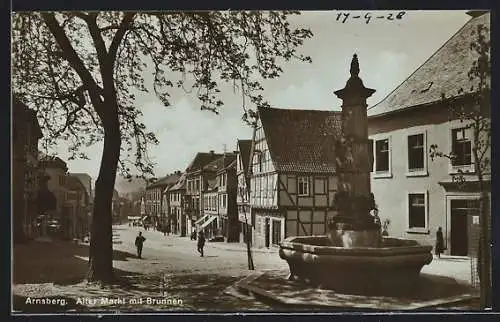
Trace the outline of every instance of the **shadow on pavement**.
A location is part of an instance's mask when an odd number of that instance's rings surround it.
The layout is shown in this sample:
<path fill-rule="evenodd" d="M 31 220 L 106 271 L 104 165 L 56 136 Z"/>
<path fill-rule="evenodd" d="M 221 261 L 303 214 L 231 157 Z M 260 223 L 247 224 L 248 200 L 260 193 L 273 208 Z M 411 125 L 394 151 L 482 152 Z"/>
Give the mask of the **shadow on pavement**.
<path fill-rule="evenodd" d="M 395 289 L 386 293 L 377 295 L 338 293 L 332 290 L 314 287 L 298 281 L 287 281 L 287 271 L 269 271 L 249 282 L 244 288 L 253 291 L 262 302 L 273 307 L 300 310 L 308 309 L 316 311 L 325 309 L 325 306 L 335 307 L 335 310 L 346 308 L 352 308 L 368 310 L 404 310 L 412 308 L 417 309 L 432 303 L 437 303 L 444 299 L 460 297 L 474 293 L 469 286 L 458 283 L 455 279 L 447 277 L 423 274 L 415 288 Z"/>
<path fill-rule="evenodd" d="M 80 257 L 88 257 L 89 253 L 89 245 L 80 245 L 62 241 L 46 242 L 33 241 L 26 244 L 14 245 L 13 252 L 13 284 L 20 284 L 52 283 L 60 285 L 65 285 L 77 283 L 81 281 L 85 278 L 88 268 L 88 260 Z M 126 252 L 113 250 L 113 260 L 122 261 L 126 261 L 130 258 L 137 258 L 134 254 Z"/>

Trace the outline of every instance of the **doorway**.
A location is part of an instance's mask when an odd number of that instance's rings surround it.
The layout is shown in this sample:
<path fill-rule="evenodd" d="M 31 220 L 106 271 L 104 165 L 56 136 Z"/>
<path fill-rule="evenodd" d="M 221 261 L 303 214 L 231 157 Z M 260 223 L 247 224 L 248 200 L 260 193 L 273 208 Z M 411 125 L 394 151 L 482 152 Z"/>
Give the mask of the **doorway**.
<path fill-rule="evenodd" d="M 459 199 L 450 201 L 451 214 L 450 241 L 450 255 L 455 256 L 469 256 L 469 244 L 470 230 L 472 222 L 471 217 L 475 214 L 478 207 L 478 201 L 474 199 Z"/>

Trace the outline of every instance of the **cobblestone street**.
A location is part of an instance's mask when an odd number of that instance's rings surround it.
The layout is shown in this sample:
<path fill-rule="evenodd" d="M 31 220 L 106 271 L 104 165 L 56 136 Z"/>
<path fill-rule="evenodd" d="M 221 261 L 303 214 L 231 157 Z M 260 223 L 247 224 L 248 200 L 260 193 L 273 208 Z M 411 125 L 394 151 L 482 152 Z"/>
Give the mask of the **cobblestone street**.
<path fill-rule="evenodd" d="M 82 282 L 87 268 L 88 252 L 88 245 L 78 245 L 57 241 L 41 241 L 26 245 L 18 246 L 15 250 L 14 309 L 24 311 L 58 311 L 65 310 L 90 311 L 185 310 L 193 311 L 248 310 L 254 309 L 269 310 L 268 306 L 252 300 L 247 300 L 224 294 L 224 290 L 233 283 L 249 274 L 245 246 L 239 245 L 207 243 L 205 250 L 205 257 L 200 257 L 196 250 L 196 242 L 185 237 L 165 236 L 161 232 L 141 230 L 146 238 L 142 259 L 138 259 L 135 254 L 134 240 L 139 228 L 124 226 L 115 226 L 113 231 L 114 263 L 115 270 L 126 284 L 102 288 L 94 285 L 87 285 Z M 257 250 L 253 253 L 256 270 L 286 268 L 286 263 L 278 258 L 277 252 L 261 251 Z M 45 297 L 57 298 L 62 297 L 66 299 L 66 305 L 38 305 L 26 304 L 26 297 L 40 298 Z M 83 301 L 79 299 L 117 299 L 118 303 Z M 154 299 L 165 298 L 168 303 L 147 303 L 147 298 Z M 143 303 L 130 303 L 130 299 L 142 299 Z M 40 259 L 37 254 L 51 254 Z M 119 299 L 124 299 L 126 303 L 120 302 Z"/>
<path fill-rule="evenodd" d="M 88 245 L 79 245 L 58 241 L 37 241 L 30 244 L 16 246 L 14 250 L 14 309 L 23 312 L 86 311 L 124 312 L 129 311 L 229 311 L 256 310 L 266 311 L 278 309 L 257 301 L 250 297 L 237 297 L 229 295 L 224 292 L 229 286 L 251 273 L 248 269 L 245 245 L 241 244 L 215 243 L 207 243 L 205 249 L 205 257 L 200 257 L 196 250 L 196 242 L 186 237 L 165 236 L 161 233 L 122 225 L 113 227 L 114 265 L 116 273 L 121 277 L 122 284 L 104 287 L 82 283 L 87 269 Z M 423 273 L 440 276 L 446 276 L 445 272 L 460 283 L 466 284 L 470 278 L 469 260 L 464 259 L 450 258 L 434 259 L 431 265 L 424 266 Z M 262 250 L 256 249 L 253 253 L 256 272 L 271 270 L 287 270 L 287 263 L 280 259 L 276 250 Z M 138 259 L 135 254 L 134 238 L 140 230 L 146 238 L 143 251 L 143 259 Z M 38 298 L 65 299 L 65 304 L 41 305 L 26 303 L 27 297 Z"/>

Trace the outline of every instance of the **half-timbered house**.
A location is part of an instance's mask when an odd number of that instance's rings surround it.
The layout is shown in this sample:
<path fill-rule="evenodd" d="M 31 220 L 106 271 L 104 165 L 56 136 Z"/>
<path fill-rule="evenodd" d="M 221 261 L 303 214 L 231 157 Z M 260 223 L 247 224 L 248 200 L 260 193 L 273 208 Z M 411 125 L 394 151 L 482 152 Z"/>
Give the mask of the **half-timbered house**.
<path fill-rule="evenodd" d="M 252 142 L 252 140 L 237 140 L 237 163 L 236 167 L 237 185 L 236 202 L 238 210 L 238 220 L 240 225 L 239 230 L 239 241 L 245 243 L 247 236 L 251 236 L 251 216 L 249 200 L 249 189 L 250 185 L 249 172 L 250 157 Z"/>
<path fill-rule="evenodd" d="M 337 186 L 335 171 L 335 142 L 339 137 L 341 129 L 341 111 L 329 111 L 265 108 L 259 108 L 257 124 L 255 130 L 250 169 L 250 201 L 253 226 L 253 242 L 255 247 L 268 247 L 279 244 L 283 238 L 290 236 L 317 235 L 325 234 L 328 218 L 335 215 L 333 201 Z"/>

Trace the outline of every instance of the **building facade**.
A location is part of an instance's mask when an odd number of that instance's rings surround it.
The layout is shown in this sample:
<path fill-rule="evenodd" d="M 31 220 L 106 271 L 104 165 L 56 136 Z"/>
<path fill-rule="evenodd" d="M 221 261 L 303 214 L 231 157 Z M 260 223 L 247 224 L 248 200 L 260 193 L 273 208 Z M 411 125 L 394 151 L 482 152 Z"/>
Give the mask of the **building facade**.
<path fill-rule="evenodd" d="M 62 224 L 63 219 L 68 222 L 66 218 L 69 214 L 66 203 L 66 197 L 68 190 L 66 183 L 67 179 L 67 171 L 68 169 L 65 161 L 58 157 L 54 156 L 47 156 L 43 155 L 40 160 L 40 170 L 43 172 L 47 179 L 46 183 L 47 185 L 47 189 L 55 196 L 56 202 L 55 207 L 46 211 L 46 218 L 52 220 L 58 220 Z"/>
<path fill-rule="evenodd" d="M 166 189 L 165 195 L 169 200 L 168 204 L 170 208 L 169 212 L 171 227 L 171 232 L 174 234 L 182 236 L 182 237 L 187 236 L 187 232 L 191 230 L 190 223 L 187 219 L 184 209 L 184 203 L 186 187 L 186 175 L 187 174 L 183 173 L 177 182 L 172 186 Z"/>
<path fill-rule="evenodd" d="M 236 166 L 237 186 L 236 200 L 239 226 L 239 236 L 238 240 L 241 242 L 246 242 L 249 238 L 251 241 L 252 231 L 252 220 L 249 199 L 250 201 L 250 189 L 249 191 L 250 184 L 249 167 L 252 144 L 253 140 L 237 140 L 237 162 Z"/>
<path fill-rule="evenodd" d="M 434 245 L 438 228 L 442 227 L 447 255 L 469 256 L 472 249 L 477 248 L 477 232 L 479 228 L 479 198 L 481 193 L 474 161 L 474 129 L 469 126 L 470 122 L 459 120 L 455 112 L 461 109 L 469 110 L 473 108 L 475 93 L 463 93 L 472 86 L 467 73 L 477 57 L 471 48 L 471 44 L 480 25 L 490 26 L 489 12 L 473 18 L 388 96 L 369 110 L 369 130 L 374 156 L 374 164 L 371 179 L 372 188 L 382 221 L 389 219 L 388 234 L 413 239 L 423 244 Z M 430 151 L 432 145 L 437 145 L 440 151 L 454 155 L 453 159 L 443 158 L 431 159 Z M 485 188 L 490 189 L 490 171 L 485 172 Z M 465 182 L 454 180 L 459 173 L 463 174 Z M 489 155 L 489 147 L 485 152 Z"/>
<path fill-rule="evenodd" d="M 202 193 L 202 204 L 203 210 L 202 217 L 195 223 L 197 230 L 204 230 L 206 235 L 212 237 L 223 235 L 227 241 L 227 233 L 223 225 L 225 220 L 227 225 L 228 194 L 233 192 L 228 190 L 229 186 L 227 180 L 229 167 L 236 159 L 236 153 L 224 153 L 222 156 L 204 166 L 201 173 L 204 183 Z M 207 206 L 205 202 L 209 203 Z"/>
<path fill-rule="evenodd" d="M 221 222 L 220 227 L 222 234 L 226 239 L 227 242 L 239 242 L 239 224 L 237 202 L 237 197 L 238 179 L 236 173 L 236 166 L 237 162 L 236 157 L 238 153 L 235 150 L 232 155 L 227 155 L 224 168 L 218 171 L 217 174 L 216 180 L 218 188 L 217 192 L 218 214 Z"/>
<path fill-rule="evenodd" d="M 38 214 L 37 201 L 38 182 L 39 178 L 38 161 L 38 143 L 42 133 L 35 112 L 14 97 L 13 104 L 12 154 L 13 202 L 13 236 L 15 241 L 21 241 L 32 235 L 33 223 Z"/>
<path fill-rule="evenodd" d="M 197 223 L 197 231 L 203 230 L 206 238 L 209 239 L 216 236 L 220 235 L 221 231 L 221 219 L 219 214 L 218 185 L 216 179 L 207 180 L 206 190 L 205 188 L 202 195 L 203 201 L 202 203 L 203 207 L 203 217 Z"/>
<path fill-rule="evenodd" d="M 196 226 L 200 224 L 199 220 L 203 218 L 203 190 L 208 185 L 208 181 L 211 171 L 206 171 L 205 166 L 211 162 L 223 156 L 222 154 L 218 154 L 211 150 L 209 153 L 201 152 L 197 153 L 195 157 L 186 170 L 186 185 L 185 204 L 184 202 L 186 216 L 188 217 L 189 225 L 192 229 L 187 233 L 191 234 L 196 228 Z"/>
<path fill-rule="evenodd" d="M 154 182 L 146 186 L 145 201 L 145 206 L 147 221 L 148 221 L 155 226 L 166 227 L 170 225 L 168 221 L 168 211 L 169 207 L 168 204 L 163 204 L 164 202 L 168 203 L 168 199 L 164 198 L 164 193 L 165 189 L 175 184 L 182 174 L 179 170 L 175 172 L 157 180 Z"/>
<path fill-rule="evenodd" d="M 90 198 L 85 187 L 78 177 L 68 175 L 65 179 L 65 186 L 67 190 L 65 198 L 63 215 L 62 219 L 63 235 L 66 239 L 70 239 L 75 238 L 82 239 L 90 232 L 89 208 L 90 202 Z"/>
<path fill-rule="evenodd" d="M 341 113 L 332 111 L 293 110 L 270 108 L 259 108 L 257 125 L 255 131 L 250 167 L 250 203 L 252 215 L 253 233 L 253 244 L 257 247 L 268 247 L 279 244 L 287 236 L 320 235 L 325 234 L 329 217 L 336 215 L 333 202 L 337 187 L 337 179 L 335 175 L 335 143 L 338 139 L 341 127 Z"/>

